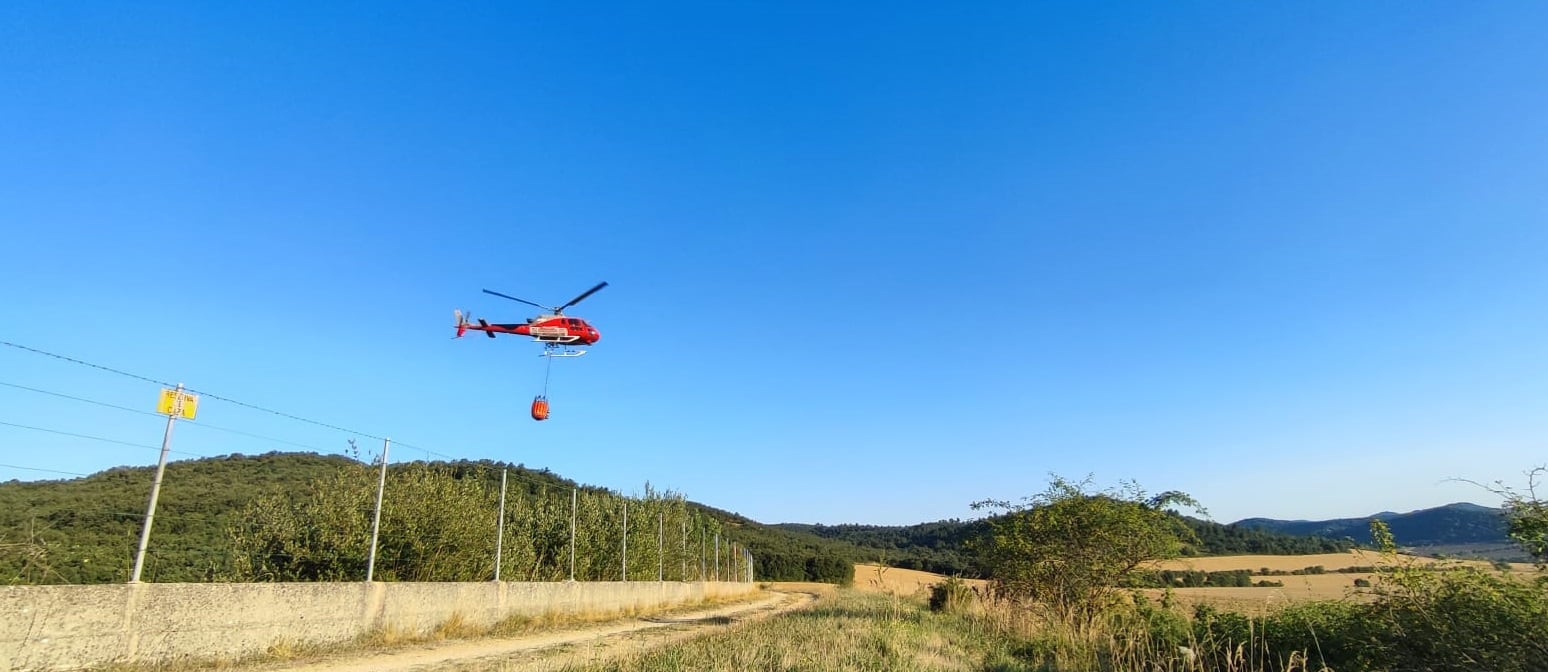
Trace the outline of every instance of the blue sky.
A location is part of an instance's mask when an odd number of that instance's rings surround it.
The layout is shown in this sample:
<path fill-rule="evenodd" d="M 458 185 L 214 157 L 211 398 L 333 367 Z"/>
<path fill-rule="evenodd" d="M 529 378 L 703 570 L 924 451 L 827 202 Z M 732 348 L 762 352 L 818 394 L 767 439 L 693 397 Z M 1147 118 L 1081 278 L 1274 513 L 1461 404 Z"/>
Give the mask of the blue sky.
<path fill-rule="evenodd" d="M 358 4 L 6 3 L 0 24 L 0 337 L 461 457 L 512 460 L 627 492 L 651 483 L 762 521 L 902 523 L 973 515 L 969 502 L 1037 493 L 1050 472 L 1194 493 L 1217 518 L 1349 516 L 1490 497 L 1447 478 L 1512 479 L 1548 459 L 1548 225 L 1548 43 L 1540 37 L 1548 9 L 1532 3 L 1397 3 L 989 5 L 734 3 L 496 7 L 484 3 Z M 613 284 L 576 309 L 605 335 L 590 355 L 554 365 L 552 421 L 525 417 L 543 376 L 536 346 L 513 339 L 450 339 L 453 307 L 502 320 L 525 318 L 526 307 L 478 293 L 482 287 L 558 304 L 601 279 Z M 198 426 L 201 422 L 336 452 L 350 436 L 211 400 L 177 431 L 173 447 L 195 455 L 291 448 Z M 0 385 L 0 420 L 156 446 L 159 420 Z M 1 347 L 0 382 L 150 409 L 157 386 Z M 0 426 L 0 463 L 73 472 L 155 462 L 155 451 Z M 0 466 L 0 480 L 47 475 Z"/>

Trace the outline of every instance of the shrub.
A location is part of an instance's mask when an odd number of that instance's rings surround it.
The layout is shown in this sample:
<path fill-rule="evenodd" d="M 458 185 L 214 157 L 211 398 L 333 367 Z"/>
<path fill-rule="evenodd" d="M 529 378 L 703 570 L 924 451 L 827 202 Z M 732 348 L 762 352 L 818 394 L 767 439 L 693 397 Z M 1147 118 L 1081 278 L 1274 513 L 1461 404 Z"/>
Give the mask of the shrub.
<path fill-rule="evenodd" d="M 965 613 L 971 611 L 976 603 L 977 596 L 974 592 L 964 581 L 957 577 L 949 577 L 945 580 L 930 587 L 929 607 L 931 611 L 949 613 Z"/>

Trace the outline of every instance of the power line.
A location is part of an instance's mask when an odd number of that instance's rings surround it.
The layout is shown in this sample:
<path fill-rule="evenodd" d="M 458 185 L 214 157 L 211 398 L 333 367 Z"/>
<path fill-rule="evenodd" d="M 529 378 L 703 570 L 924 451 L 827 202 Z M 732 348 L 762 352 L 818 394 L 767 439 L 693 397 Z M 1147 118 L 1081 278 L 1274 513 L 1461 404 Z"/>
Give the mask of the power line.
<path fill-rule="evenodd" d="M 89 476 L 86 474 L 57 470 L 29 467 L 17 465 L 4 464 L 0 464 L 0 468 L 5 468 L 41 472 L 52 473 L 82 477 Z"/>
<path fill-rule="evenodd" d="M 153 379 L 143 376 L 65 356 L 6 341 L 0 340 L 0 345 L 6 346 L 85 366 L 152 383 L 168 387 L 174 387 L 173 384 Z"/>
<path fill-rule="evenodd" d="M 186 426 L 197 427 L 230 433 L 247 437 L 284 444 L 295 447 L 303 448 L 322 453 L 334 452 L 322 448 L 281 439 L 213 425 L 195 421 L 188 421 Z"/>
<path fill-rule="evenodd" d="M 25 429 L 54 434 L 97 441 L 153 450 L 159 450 L 159 446 L 152 446 L 144 444 L 139 444 L 111 439 L 56 430 L 45 428 L 0 421 L 0 425 Z"/>
<path fill-rule="evenodd" d="M 376 435 L 256 405 L 197 389 L 184 387 L 187 392 L 300 422 L 379 441 L 387 441 L 386 437 Z M 174 388 L 174 384 L 110 367 L 7 341 L 0 340 L 0 345 L 6 346 L 144 381 Z M 7 383 L 8 386 L 142 414 L 160 416 L 158 414 L 77 397 Z M 198 423 L 198 426 L 250 436 L 326 453 L 331 451 L 279 439 Z M 397 441 L 395 446 L 423 452 L 428 456 L 435 456 L 451 461 L 462 459 L 443 453 Z"/>
<path fill-rule="evenodd" d="M 0 381 L 0 386 L 8 387 L 81 402 L 115 409 L 137 414 L 161 417 L 161 414 L 112 404 L 51 391 Z"/>
<path fill-rule="evenodd" d="M 4 386 L 95 405 L 137 414 L 155 417 L 164 417 L 162 414 L 113 404 L 42 389 L 0 381 L 0 386 Z M 288 445 L 325 453 L 330 451 L 313 446 L 294 442 L 283 439 L 243 431 L 209 424 L 203 422 L 189 421 L 190 425 Z"/>
<path fill-rule="evenodd" d="M 275 415 L 281 417 L 375 440 L 385 440 L 387 438 L 271 409 L 200 390 L 184 387 L 185 391 L 212 399 Z M 0 345 L 11 347 L 65 361 L 168 387 L 175 387 L 174 384 L 74 358 L 6 341 L 0 340 Z"/>

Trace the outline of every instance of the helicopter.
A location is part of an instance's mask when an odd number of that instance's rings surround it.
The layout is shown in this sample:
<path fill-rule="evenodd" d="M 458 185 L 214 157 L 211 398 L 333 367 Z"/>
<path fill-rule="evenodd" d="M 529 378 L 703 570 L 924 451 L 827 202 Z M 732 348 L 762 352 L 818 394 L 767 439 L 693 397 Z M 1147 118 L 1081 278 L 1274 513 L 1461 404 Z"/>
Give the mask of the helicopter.
<path fill-rule="evenodd" d="M 585 354 L 586 350 L 576 348 L 594 345 L 600 338 L 600 332 L 583 319 L 565 316 L 562 311 L 575 305 L 600 290 L 608 286 L 608 282 L 601 282 L 568 302 L 559 306 L 550 307 L 523 299 L 486 289 L 481 290 L 485 293 L 537 307 L 549 312 L 529 319 L 524 323 L 491 323 L 483 319 L 477 319 L 459 309 L 454 311 L 456 322 L 456 338 L 461 337 L 469 330 L 483 331 L 489 338 L 495 338 L 497 334 L 508 334 L 528 336 L 544 344 L 543 357 L 577 357 Z"/>

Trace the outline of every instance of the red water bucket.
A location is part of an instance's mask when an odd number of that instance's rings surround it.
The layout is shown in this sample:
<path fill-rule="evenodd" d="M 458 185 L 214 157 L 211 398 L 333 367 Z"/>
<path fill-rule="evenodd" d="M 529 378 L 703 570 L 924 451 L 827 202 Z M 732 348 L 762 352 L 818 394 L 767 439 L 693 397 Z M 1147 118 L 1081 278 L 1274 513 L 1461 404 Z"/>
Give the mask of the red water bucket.
<path fill-rule="evenodd" d="M 538 421 L 542 421 L 547 419 L 549 415 L 549 402 L 544 396 L 538 396 L 533 401 L 531 407 L 531 415 L 534 420 Z"/>

